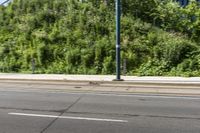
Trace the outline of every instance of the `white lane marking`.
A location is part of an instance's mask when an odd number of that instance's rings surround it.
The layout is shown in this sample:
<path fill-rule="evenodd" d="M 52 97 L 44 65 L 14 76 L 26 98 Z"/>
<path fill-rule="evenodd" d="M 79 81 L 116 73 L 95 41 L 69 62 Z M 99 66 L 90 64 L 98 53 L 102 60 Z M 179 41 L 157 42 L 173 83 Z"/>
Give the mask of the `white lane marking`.
<path fill-rule="evenodd" d="M 80 120 L 95 121 L 111 122 L 116 122 L 125 123 L 129 122 L 127 120 L 123 120 L 111 119 L 106 119 L 96 118 L 82 117 L 78 117 L 66 116 L 62 116 L 48 115 L 36 114 L 32 114 L 18 113 L 7 113 L 10 115 L 24 116 L 37 117 L 50 118 L 54 118 L 67 119 Z"/>

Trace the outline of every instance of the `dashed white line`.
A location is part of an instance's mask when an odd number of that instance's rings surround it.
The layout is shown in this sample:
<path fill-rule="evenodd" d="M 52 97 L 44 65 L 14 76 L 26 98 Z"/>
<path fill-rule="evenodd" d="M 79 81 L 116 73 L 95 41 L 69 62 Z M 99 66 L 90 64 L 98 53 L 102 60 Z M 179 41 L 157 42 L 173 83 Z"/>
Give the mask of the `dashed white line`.
<path fill-rule="evenodd" d="M 65 116 L 61 116 L 49 115 L 35 114 L 18 113 L 7 113 L 10 115 L 22 116 L 35 117 L 51 118 L 56 118 L 65 119 L 80 120 L 95 121 L 110 122 L 114 122 L 125 123 L 129 122 L 127 120 L 123 120 L 111 119 L 107 119 L 95 118 L 83 117 L 79 117 Z"/>

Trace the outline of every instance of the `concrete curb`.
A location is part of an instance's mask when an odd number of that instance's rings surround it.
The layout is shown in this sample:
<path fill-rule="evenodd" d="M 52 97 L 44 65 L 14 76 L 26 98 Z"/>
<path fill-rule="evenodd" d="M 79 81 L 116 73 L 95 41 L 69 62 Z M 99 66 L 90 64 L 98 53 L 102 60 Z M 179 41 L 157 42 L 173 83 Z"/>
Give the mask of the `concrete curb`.
<path fill-rule="evenodd" d="M 186 87 L 185 88 L 178 86 L 152 86 L 146 85 L 148 86 L 140 85 L 142 86 L 137 85 L 133 86 L 121 86 L 105 85 L 93 84 L 89 84 L 85 82 L 74 83 L 70 82 L 51 82 L 31 81 L 18 81 L 14 80 L 16 81 L 7 81 L 3 82 L 3 85 L 0 81 L 0 84 L 9 90 L 15 89 L 16 84 L 19 88 L 19 86 L 23 87 L 20 89 L 29 91 L 30 90 L 38 90 L 36 91 L 43 90 L 55 92 L 75 92 L 94 93 L 103 93 L 126 94 L 145 94 L 164 95 L 173 95 L 196 96 L 200 96 L 200 91 L 199 87 L 194 87 L 190 88 Z"/>
<path fill-rule="evenodd" d="M 59 85 L 77 85 L 88 86 L 92 86 L 111 87 L 124 87 L 147 88 L 153 88 L 158 89 L 156 88 L 163 89 L 199 89 L 200 91 L 200 83 L 195 83 L 179 82 L 181 83 L 175 82 L 154 82 L 156 81 L 151 82 L 147 82 L 143 81 L 139 82 L 135 81 L 136 82 L 122 81 L 97 81 L 79 80 L 52 80 L 48 79 L 44 80 L 36 79 L 10 79 L 6 78 L 8 79 L 0 79 L 0 82 L 6 83 L 16 83 L 25 84 L 29 83 L 34 84 L 40 84 Z"/>
<path fill-rule="evenodd" d="M 0 83 L 7 83 L 26 84 L 43 85 L 43 86 L 47 85 L 62 86 L 71 86 L 70 90 L 66 88 L 61 90 L 80 91 L 89 91 L 106 92 L 110 92 L 131 93 L 142 93 L 165 94 L 171 94 L 196 95 L 200 95 L 200 78 L 198 77 L 193 78 L 171 77 L 137 77 L 133 76 L 121 77 L 125 79 L 124 81 L 112 81 L 113 78 L 114 80 L 114 76 L 104 75 L 51 75 L 47 75 L 43 74 L 43 75 L 21 74 L 0 74 Z M 87 89 L 88 87 L 92 87 L 94 89 Z M 77 87 L 72 87 L 75 86 Z"/>
<path fill-rule="evenodd" d="M 172 87 L 195 88 L 199 88 L 200 90 L 200 82 L 188 82 L 180 81 L 182 82 L 172 81 L 166 81 L 150 80 L 126 81 L 110 81 L 92 80 L 93 81 L 87 80 L 79 80 L 73 79 L 75 80 L 57 79 L 37 79 L 19 78 L 0 78 L 0 82 L 22 82 L 30 82 L 34 83 L 34 82 L 38 83 L 43 82 L 51 84 L 59 83 L 60 84 L 80 84 L 93 85 L 110 86 L 126 87 L 137 86 L 147 86 L 152 87 L 150 86 L 167 87 Z"/>

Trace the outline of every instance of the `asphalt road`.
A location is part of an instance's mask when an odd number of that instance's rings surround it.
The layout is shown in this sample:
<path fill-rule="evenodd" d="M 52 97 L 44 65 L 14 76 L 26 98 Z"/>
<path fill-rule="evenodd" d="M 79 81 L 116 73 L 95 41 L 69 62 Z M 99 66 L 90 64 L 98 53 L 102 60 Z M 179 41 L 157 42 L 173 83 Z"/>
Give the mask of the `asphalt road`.
<path fill-rule="evenodd" d="M 85 92 L 77 92 L 65 91 L 64 88 L 74 88 L 71 86 L 62 85 L 62 89 L 57 90 L 55 85 L 53 90 L 51 86 L 42 87 L 42 85 L 4 83 L 0 83 L 0 133 L 200 133 L 200 96 L 169 96 L 141 94 L 134 94 L 130 95 L 126 94 L 116 94 L 110 93 L 106 94 L 91 92 L 93 93 Z M 90 87 L 89 85 L 84 87 Z"/>

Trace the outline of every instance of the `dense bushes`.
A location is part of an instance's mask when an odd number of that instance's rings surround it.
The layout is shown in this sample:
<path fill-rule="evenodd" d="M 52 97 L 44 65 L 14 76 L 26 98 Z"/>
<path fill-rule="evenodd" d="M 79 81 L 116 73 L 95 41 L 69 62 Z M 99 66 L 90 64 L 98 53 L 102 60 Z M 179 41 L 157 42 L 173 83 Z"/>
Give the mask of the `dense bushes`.
<path fill-rule="evenodd" d="M 8 7 L 0 7 L 0 72 L 31 72 L 33 65 L 38 73 L 57 73 L 80 74 L 115 74 L 115 45 L 114 0 L 90 0 L 81 2 L 77 0 L 14 0 Z M 171 75 L 200 76 L 200 64 L 199 33 L 199 16 L 200 12 L 195 2 L 191 3 L 188 7 L 182 8 L 177 4 L 168 0 L 162 2 L 159 0 L 137 1 L 127 0 L 122 2 L 122 33 L 121 37 L 122 49 L 121 59 L 122 58 L 121 68 L 129 75 Z"/>

